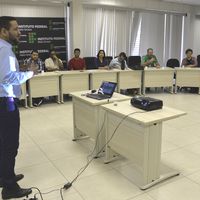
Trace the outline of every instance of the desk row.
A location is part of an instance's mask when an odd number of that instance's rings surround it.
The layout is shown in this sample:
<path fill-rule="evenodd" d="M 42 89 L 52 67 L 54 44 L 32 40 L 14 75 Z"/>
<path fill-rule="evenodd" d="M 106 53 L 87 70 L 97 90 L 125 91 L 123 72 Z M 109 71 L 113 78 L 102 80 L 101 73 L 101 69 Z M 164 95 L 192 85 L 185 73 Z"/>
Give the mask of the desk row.
<path fill-rule="evenodd" d="M 70 71 L 48 72 L 40 74 L 27 81 L 27 88 L 25 83 L 22 86 L 22 95 L 21 99 L 24 99 L 27 107 L 27 96 L 29 96 L 29 106 L 32 107 L 32 98 L 52 96 L 57 96 L 57 103 L 63 103 L 63 95 L 78 91 L 93 89 L 97 89 L 101 85 L 102 81 L 108 81 L 117 82 L 117 92 L 120 92 L 120 90 L 125 89 L 135 88 L 139 90 L 139 94 L 145 94 L 145 89 L 148 87 L 167 87 L 172 94 L 173 92 L 173 86 L 175 80 L 175 94 L 177 91 L 177 87 L 200 87 L 200 68 L 186 69 L 178 69 L 165 68 L 161 69 L 148 69 L 143 71 L 139 70 L 129 70 L 125 71 L 121 70 L 86 70 L 81 72 L 79 71 Z M 176 81 L 174 78 L 174 73 L 176 73 Z"/>

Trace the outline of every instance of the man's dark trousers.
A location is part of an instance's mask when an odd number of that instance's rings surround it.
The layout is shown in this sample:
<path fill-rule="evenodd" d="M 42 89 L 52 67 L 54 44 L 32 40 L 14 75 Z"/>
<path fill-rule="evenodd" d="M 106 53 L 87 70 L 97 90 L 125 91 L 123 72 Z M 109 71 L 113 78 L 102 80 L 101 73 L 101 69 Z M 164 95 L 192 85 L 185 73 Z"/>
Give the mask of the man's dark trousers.
<path fill-rule="evenodd" d="M 0 96 L 0 178 L 2 178 L 4 188 L 11 188 L 15 186 L 16 184 L 14 167 L 15 169 L 15 158 L 17 154 L 19 145 L 19 136 L 20 120 L 19 111 L 17 106 L 14 101 L 13 104 L 11 103 L 8 104 L 8 99 L 6 98 L 1 98 Z"/>

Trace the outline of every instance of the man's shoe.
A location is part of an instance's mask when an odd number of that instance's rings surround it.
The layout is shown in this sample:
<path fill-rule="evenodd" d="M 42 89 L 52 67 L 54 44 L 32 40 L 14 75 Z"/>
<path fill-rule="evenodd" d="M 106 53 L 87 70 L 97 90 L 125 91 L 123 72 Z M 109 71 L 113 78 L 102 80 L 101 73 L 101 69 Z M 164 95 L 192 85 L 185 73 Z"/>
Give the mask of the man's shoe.
<path fill-rule="evenodd" d="M 15 186 L 12 188 L 3 188 L 2 193 L 2 198 L 3 200 L 6 199 L 19 198 L 27 196 L 32 193 L 32 191 L 29 187 L 29 189 L 25 189 L 21 188 L 20 187 L 17 183 L 16 186 Z"/>
<path fill-rule="evenodd" d="M 19 174 L 15 176 L 15 181 L 17 182 L 24 178 L 24 175 L 23 174 Z M 1 179 L 0 177 L 0 188 L 3 187 L 2 177 Z"/>

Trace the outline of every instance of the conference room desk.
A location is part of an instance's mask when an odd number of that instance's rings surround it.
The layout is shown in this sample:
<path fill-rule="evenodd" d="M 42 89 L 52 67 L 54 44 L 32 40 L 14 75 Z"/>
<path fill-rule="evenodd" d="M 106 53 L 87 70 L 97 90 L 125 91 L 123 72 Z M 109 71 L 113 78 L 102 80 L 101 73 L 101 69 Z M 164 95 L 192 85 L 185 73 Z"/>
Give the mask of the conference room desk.
<path fill-rule="evenodd" d="M 175 70 L 171 68 L 166 67 L 164 68 L 150 68 L 144 69 L 143 76 L 143 94 L 145 94 L 145 89 L 148 87 L 170 87 L 170 92 L 173 93 L 173 84 L 174 74 Z"/>
<path fill-rule="evenodd" d="M 114 93 L 112 98 L 103 100 L 96 100 L 85 96 L 86 92 L 87 93 L 91 91 L 80 91 L 82 92 L 77 92 L 71 93 L 72 97 L 73 108 L 73 112 L 74 140 L 76 140 L 88 138 L 88 136 L 94 140 L 95 144 L 97 143 L 97 147 L 94 152 L 94 156 L 98 156 L 97 154 L 100 150 L 105 144 L 105 129 L 103 128 L 103 124 L 105 124 L 105 111 L 99 106 L 103 105 L 108 104 L 112 102 L 124 101 L 125 100 L 130 100 L 130 97 L 116 93 Z M 101 132 L 102 133 L 98 136 L 99 132 Z"/>
<path fill-rule="evenodd" d="M 103 81 L 105 81 L 116 82 L 117 84 L 117 74 L 119 70 L 87 70 L 90 74 L 90 89 L 98 89 Z"/>
<path fill-rule="evenodd" d="M 60 79 L 60 94 L 62 104 L 63 102 L 63 95 L 65 94 L 69 94 L 73 92 L 80 91 L 90 90 L 89 89 L 89 72 L 87 71 L 61 71 L 56 73 L 60 74 L 59 75 Z"/>
<path fill-rule="evenodd" d="M 53 96 L 57 96 L 57 103 L 60 103 L 60 99 L 59 82 L 59 74 L 55 72 L 44 72 L 46 73 L 39 74 L 28 80 L 28 84 L 29 102 L 29 106 L 32 107 L 33 107 L 32 102 L 32 98 L 42 97 Z"/>
<path fill-rule="evenodd" d="M 140 88 L 139 89 L 139 94 L 141 94 L 141 82 L 142 74 L 142 70 L 119 70 L 118 73 L 118 91 L 119 93 L 121 89 Z"/>
<path fill-rule="evenodd" d="M 177 110 L 172 108 L 164 107 L 162 109 L 149 112 L 144 111 L 131 106 L 129 101 L 125 101 L 121 102 L 117 102 L 117 105 L 112 103 L 110 104 L 100 106 L 105 109 L 106 113 L 106 143 L 108 143 L 106 146 L 106 152 L 105 163 L 110 163 L 113 159 L 113 155 L 119 154 L 132 161 L 132 174 L 136 185 L 137 185 L 143 190 L 148 188 L 164 180 L 174 176 L 179 175 L 179 172 L 170 171 L 169 173 L 165 174 L 160 174 L 161 147 L 162 133 L 162 124 L 164 121 L 179 117 L 186 114 L 185 112 Z"/>
<path fill-rule="evenodd" d="M 198 94 L 200 94 L 200 68 L 175 68 L 176 72 L 176 80 L 175 89 L 175 93 L 177 93 L 177 89 L 178 85 L 180 87 L 198 87 L 199 89 Z"/>
<path fill-rule="evenodd" d="M 26 86 L 26 82 L 22 84 L 21 87 L 21 95 L 20 100 L 24 100 L 26 109 L 28 107 L 27 100 L 27 93 Z"/>

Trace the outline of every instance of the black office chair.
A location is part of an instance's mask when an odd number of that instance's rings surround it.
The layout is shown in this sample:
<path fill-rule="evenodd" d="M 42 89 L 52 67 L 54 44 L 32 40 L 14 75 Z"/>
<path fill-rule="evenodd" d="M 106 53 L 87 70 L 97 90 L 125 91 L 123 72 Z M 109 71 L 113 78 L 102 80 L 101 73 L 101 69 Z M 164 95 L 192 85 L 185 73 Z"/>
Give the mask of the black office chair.
<path fill-rule="evenodd" d="M 166 66 L 171 68 L 180 67 L 180 63 L 178 59 L 174 58 L 172 58 L 168 60 Z"/>
<path fill-rule="evenodd" d="M 113 58 L 112 56 L 105 56 L 105 61 L 106 59 L 108 66 Z"/>
<path fill-rule="evenodd" d="M 198 67 L 200 67 L 200 55 L 197 56 Z"/>
<path fill-rule="evenodd" d="M 137 69 L 136 68 L 141 66 L 141 56 L 129 56 L 127 62 L 127 63 L 129 67 L 129 68 L 133 69 Z"/>
<path fill-rule="evenodd" d="M 83 59 L 85 60 L 86 68 L 87 69 L 97 69 L 96 64 L 96 57 L 84 57 Z"/>

